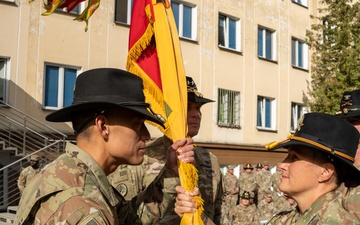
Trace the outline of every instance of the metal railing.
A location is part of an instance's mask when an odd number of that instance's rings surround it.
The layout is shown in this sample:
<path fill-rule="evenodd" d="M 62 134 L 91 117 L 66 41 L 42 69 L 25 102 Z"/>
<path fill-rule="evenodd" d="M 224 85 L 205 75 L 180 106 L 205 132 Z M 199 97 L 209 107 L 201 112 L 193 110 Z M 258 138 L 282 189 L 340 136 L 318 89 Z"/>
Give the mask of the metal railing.
<path fill-rule="evenodd" d="M 30 156 L 36 154 L 40 156 L 40 164 L 43 166 L 52 161 L 59 155 L 64 152 L 65 144 L 67 136 L 64 134 L 37 120 L 9 105 L 1 101 L 0 102 L 0 211 L 5 210 L 8 206 L 17 205 L 20 197 L 19 190 L 17 186 L 17 180 L 21 170 L 29 165 L 29 160 Z"/>

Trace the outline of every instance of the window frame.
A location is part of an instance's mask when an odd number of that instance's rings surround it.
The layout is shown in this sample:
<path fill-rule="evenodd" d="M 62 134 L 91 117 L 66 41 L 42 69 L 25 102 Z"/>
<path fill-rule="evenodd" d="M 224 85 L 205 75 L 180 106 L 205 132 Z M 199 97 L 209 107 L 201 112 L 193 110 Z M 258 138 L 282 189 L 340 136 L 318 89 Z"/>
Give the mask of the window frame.
<path fill-rule="evenodd" d="M 171 6 L 174 17 L 175 23 L 177 27 L 178 34 L 180 38 L 196 41 L 197 37 L 197 5 L 183 2 L 181 1 L 171 1 Z M 191 22 L 190 20 L 191 26 L 191 31 L 190 29 L 191 34 L 190 37 L 184 36 L 184 6 L 185 8 L 187 7 L 191 8 Z M 176 14 L 177 15 L 174 11 L 173 4 L 178 4 L 179 6 L 179 18 L 176 18 Z"/>
<path fill-rule="evenodd" d="M 4 78 L 3 85 L 4 89 L 2 90 L 3 94 L 3 102 L 8 103 L 9 95 L 9 86 L 10 68 L 10 58 L 6 57 L 0 57 L 0 62 L 3 62 L 4 64 Z"/>
<path fill-rule="evenodd" d="M 218 89 L 218 111 L 217 124 L 219 127 L 223 127 L 239 129 L 241 128 L 240 123 L 240 93 L 239 91 L 235 91 L 219 88 Z"/>
<path fill-rule="evenodd" d="M 131 20 L 132 9 L 134 1 L 135 0 L 115 0 L 114 17 L 114 22 L 120 24 L 122 24 L 130 26 Z M 117 18 L 118 12 L 120 16 L 124 14 L 125 11 L 126 13 L 125 17 L 126 17 L 126 21 L 122 21 L 123 18 Z M 122 4 L 125 4 L 126 2 L 126 10 L 123 9 Z M 121 10 L 122 8 L 123 10 L 123 11 Z M 119 12 L 118 10 L 119 7 Z"/>
<path fill-rule="evenodd" d="M 218 18 L 218 45 L 221 49 L 222 48 L 233 50 L 240 52 L 241 50 L 241 22 L 240 18 L 221 13 L 219 13 Z M 230 20 L 235 22 L 235 39 L 234 37 L 235 43 L 235 48 L 229 46 L 230 38 L 229 32 L 230 32 L 229 26 L 229 22 Z M 220 17 L 223 17 L 225 22 L 223 34 L 224 40 L 224 44 L 223 46 L 220 42 Z"/>
<path fill-rule="evenodd" d="M 43 84 L 43 93 L 42 108 L 48 110 L 58 110 L 63 108 L 64 107 L 64 96 L 65 72 L 64 74 L 65 69 L 72 69 L 76 70 L 76 75 L 75 79 L 81 72 L 81 68 L 79 67 L 53 63 L 45 63 L 44 67 Z M 46 88 L 47 88 L 46 84 L 47 80 L 46 79 L 47 75 L 46 72 L 47 66 L 58 67 L 58 76 L 59 74 L 58 80 L 57 105 L 58 106 L 50 106 L 46 105 Z M 75 82 L 74 80 L 74 84 L 75 86 Z"/>
<path fill-rule="evenodd" d="M 274 98 L 257 95 L 257 113 L 256 126 L 258 130 L 264 130 L 275 131 L 276 129 L 276 99 Z M 267 116 L 266 101 L 267 100 L 269 100 L 271 109 L 270 110 L 270 116 Z M 267 118 L 270 119 L 270 126 L 267 126 Z M 261 123 L 259 126 L 259 116 L 261 116 Z M 261 105 L 259 105 L 259 101 L 261 100 Z M 259 106 L 263 108 L 259 109 Z M 259 111 L 260 109 L 261 111 L 261 112 Z"/>
<path fill-rule="evenodd" d="M 86 7 L 86 3 L 84 0 L 82 3 L 81 1 L 72 11 L 68 12 L 67 9 L 68 8 L 57 8 L 56 11 L 58 12 L 62 12 L 76 15 L 80 15 L 85 9 Z M 78 7 L 77 10 L 78 11 L 75 11 L 73 10 L 77 8 L 76 7 Z"/>
<path fill-rule="evenodd" d="M 276 32 L 277 31 L 259 25 L 258 27 L 257 42 L 258 40 L 257 49 L 257 56 L 260 58 L 268 60 L 275 61 L 277 60 L 276 41 L 277 43 Z M 270 41 L 271 46 L 270 49 L 271 52 L 270 53 L 271 55 L 269 59 L 267 56 L 267 44 L 266 36 L 267 38 L 267 33 L 270 33 L 271 40 Z M 262 46 L 261 50 L 263 54 L 261 56 L 260 53 L 260 30 L 262 30 L 261 33 L 262 36 L 261 41 Z"/>
<path fill-rule="evenodd" d="M 292 37 L 291 40 L 291 63 L 293 67 L 299 68 L 307 70 L 309 65 L 309 48 L 305 41 L 302 40 L 294 37 Z M 299 57 L 299 54 L 301 50 L 301 53 L 302 57 Z M 300 60 L 302 61 L 302 65 L 300 65 Z M 302 49 L 299 51 L 300 45 Z"/>

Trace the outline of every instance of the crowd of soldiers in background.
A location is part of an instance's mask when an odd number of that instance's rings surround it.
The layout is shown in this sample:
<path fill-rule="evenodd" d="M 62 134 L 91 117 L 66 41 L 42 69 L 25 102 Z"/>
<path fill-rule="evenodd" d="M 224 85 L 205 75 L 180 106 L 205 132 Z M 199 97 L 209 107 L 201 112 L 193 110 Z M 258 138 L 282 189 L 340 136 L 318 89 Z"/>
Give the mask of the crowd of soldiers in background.
<path fill-rule="evenodd" d="M 265 162 L 256 164 L 255 169 L 249 163 L 244 166 L 239 178 L 234 173 L 235 165 L 227 165 L 228 172 L 223 177 L 223 182 L 224 198 L 222 208 L 221 225 L 247 225 L 264 224 L 277 213 L 292 210 L 296 208 L 296 202 L 292 199 L 285 196 L 278 188 L 278 186 L 281 180 L 281 172 L 277 167 L 276 172 L 271 173 L 268 162 L 266 160 Z"/>

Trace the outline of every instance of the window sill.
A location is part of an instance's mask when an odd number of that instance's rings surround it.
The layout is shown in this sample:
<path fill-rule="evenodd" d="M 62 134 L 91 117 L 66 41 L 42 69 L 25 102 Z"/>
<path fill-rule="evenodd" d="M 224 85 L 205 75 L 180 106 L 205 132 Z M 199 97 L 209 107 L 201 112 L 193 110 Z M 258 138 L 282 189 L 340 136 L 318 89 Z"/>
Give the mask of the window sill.
<path fill-rule="evenodd" d="M 302 7 L 308 9 L 308 6 L 301 4 L 293 0 L 292 0 L 292 4 L 293 3 Z"/>
<path fill-rule="evenodd" d="M 258 55 L 258 59 L 273 63 L 278 64 L 278 61 L 270 59 L 268 59 Z"/>
<path fill-rule="evenodd" d="M 277 130 L 276 129 L 268 128 L 261 127 L 257 127 L 257 129 L 258 131 L 269 132 L 277 133 Z"/>
<path fill-rule="evenodd" d="M 292 68 L 295 69 L 300 70 L 305 72 L 309 72 L 309 69 L 302 68 L 294 65 L 292 65 Z"/>
<path fill-rule="evenodd" d="M 218 44 L 219 49 L 225 51 L 226 51 L 237 54 L 242 55 L 244 54 L 241 52 L 241 51 L 229 48 L 219 45 Z"/>
<path fill-rule="evenodd" d="M 190 42 L 191 43 L 198 44 L 198 41 L 196 40 L 184 37 L 180 37 L 179 35 L 179 39 L 182 41 Z"/>

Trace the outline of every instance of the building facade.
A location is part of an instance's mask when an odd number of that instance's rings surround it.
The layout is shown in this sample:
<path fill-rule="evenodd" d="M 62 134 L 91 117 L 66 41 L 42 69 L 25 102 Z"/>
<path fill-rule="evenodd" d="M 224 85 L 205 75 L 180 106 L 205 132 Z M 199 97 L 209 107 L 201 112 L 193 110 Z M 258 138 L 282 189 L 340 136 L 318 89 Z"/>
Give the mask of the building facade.
<path fill-rule="evenodd" d="M 307 92 L 311 76 L 310 65 L 311 53 L 305 42 L 306 32 L 313 22 L 309 15 L 317 15 L 318 1 L 300 0 L 208 0 L 204 1 L 198 0 L 187 1 L 173 0 L 171 3 L 178 29 L 186 74 L 194 79 L 199 90 L 207 97 L 217 102 L 202 106 L 203 117 L 200 133 L 194 140 L 217 155 L 221 164 L 231 164 L 260 163 L 266 159 L 272 166 L 284 159 L 285 151 L 275 152 L 267 152 L 263 146 L 269 142 L 283 139 L 296 128 L 297 122 L 306 110 L 303 99 Z M 20 0 L 0 0 L 0 54 L 1 98 L 9 104 L 64 133 L 72 134 L 71 124 L 67 123 L 60 124 L 46 122 L 44 118 L 49 113 L 70 104 L 76 76 L 83 71 L 99 67 L 112 67 L 124 69 L 126 64 L 131 7 L 132 0 L 101 0 L 100 6 L 90 19 L 88 32 L 84 31 L 85 23 L 72 20 L 85 8 L 85 2 L 70 13 L 64 13 L 59 10 L 49 16 L 42 16 L 43 9 L 43 1 L 37 0 L 31 2 Z M 154 138 L 162 134 L 154 128 L 149 128 Z"/>

